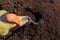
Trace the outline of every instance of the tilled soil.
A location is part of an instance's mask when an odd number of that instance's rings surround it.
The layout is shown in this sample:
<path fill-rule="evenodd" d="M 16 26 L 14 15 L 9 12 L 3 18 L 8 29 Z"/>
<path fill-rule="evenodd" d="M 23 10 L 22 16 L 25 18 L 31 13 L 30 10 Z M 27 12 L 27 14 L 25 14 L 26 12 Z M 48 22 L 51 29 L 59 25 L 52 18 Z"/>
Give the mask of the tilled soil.
<path fill-rule="evenodd" d="M 24 25 L 24 26 L 20 28 L 15 31 L 13 31 L 11 35 L 6 37 L 4 38 L 6 39 L 0 39 L 1 40 L 60 40 L 60 0 L 0 0 L 0 11 L 2 9 L 6 10 L 11 13 L 13 13 L 17 15 L 26 15 L 32 18 L 33 21 L 38 22 L 40 23 L 37 25 L 31 25 L 33 24 L 28 25 Z"/>

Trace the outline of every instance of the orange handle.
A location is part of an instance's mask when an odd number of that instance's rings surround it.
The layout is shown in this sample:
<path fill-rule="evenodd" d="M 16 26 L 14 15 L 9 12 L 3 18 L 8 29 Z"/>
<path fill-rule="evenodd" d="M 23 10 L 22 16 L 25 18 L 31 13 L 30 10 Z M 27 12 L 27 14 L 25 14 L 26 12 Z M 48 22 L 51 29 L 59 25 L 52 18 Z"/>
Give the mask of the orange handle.
<path fill-rule="evenodd" d="M 18 15 L 12 14 L 7 14 L 7 18 L 8 22 L 13 22 L 19 25 L 20 25 L 20 21 L 18 17 L 16 16 Z"/>

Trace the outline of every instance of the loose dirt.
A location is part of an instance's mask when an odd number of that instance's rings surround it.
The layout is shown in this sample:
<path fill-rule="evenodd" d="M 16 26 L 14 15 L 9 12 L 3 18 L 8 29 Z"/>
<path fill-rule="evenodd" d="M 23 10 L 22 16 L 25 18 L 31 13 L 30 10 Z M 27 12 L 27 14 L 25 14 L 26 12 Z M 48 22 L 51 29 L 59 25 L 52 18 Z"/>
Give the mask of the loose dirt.
<path fill-rule="evenodd" d="M 0 11 L 2 9 L 6 10 L 11 13 L 13 13 L 17 15 L 26 15 L 32 18 L 33 21 L 38 22 L 40 23 L 38 25 L 34 25 L 30 24 L 31 25 L 26 25 L 22 27 L 17 30 L 12 32 L 12 33 L 14 33 L 9 36 L 5 37 L 5 39 L 4 40 L 60 40 L 60 0 L 0 0 Z M 2 40 L 4 39 L 0 39 Z"/>

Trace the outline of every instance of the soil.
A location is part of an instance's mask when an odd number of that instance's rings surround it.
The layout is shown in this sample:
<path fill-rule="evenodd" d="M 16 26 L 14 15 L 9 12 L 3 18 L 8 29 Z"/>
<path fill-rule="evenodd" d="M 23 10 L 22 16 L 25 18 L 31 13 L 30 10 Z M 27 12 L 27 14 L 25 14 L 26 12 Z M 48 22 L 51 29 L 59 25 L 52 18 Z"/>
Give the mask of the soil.
<path fill-rule="evenodd" d="M 0 40 L 60 40 L 60 0 L 0 0 L 0 10 L 4 9 L 5 10 L 6 10 L 11 13 L 13 13 L 17 15 L 22 15 L 26 16 L 26 15 L 32 18 L 33 21 L 38 22 L 40 22 L 36 25 L 31 24 L 25 25 L 22 27 L 14 31 L 12 31 L 12 34 L 8 36 L 3 39 L 4 38 L 0 38 Z"/>

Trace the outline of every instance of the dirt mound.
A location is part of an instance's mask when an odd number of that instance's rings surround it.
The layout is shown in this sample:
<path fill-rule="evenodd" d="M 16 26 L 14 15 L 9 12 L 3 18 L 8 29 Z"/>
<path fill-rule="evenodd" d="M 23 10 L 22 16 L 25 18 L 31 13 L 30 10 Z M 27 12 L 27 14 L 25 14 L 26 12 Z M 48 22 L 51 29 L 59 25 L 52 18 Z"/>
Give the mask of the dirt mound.
<path fill-rule="evenodd" d="M 60 40 L 60 24 L 59 26 L 60 22 L 60 0 L 0 0 L 0 10 L 3 9 L 7 10 L 9 12 L 14 13 L 18 15 L 27 15 L 31 17 L 32 19 L 33 20 L 37 22 L 39 22 L 39 24 L 38 25 L 34 25 L 30 24 L 31 25 L 24 26 L 13 32 L 12 31 L 13 34 L 5 38 L 7 39 L 4 40 Z M 1 38 L 1 40 L 2 40 L 2 39 Z"/>

